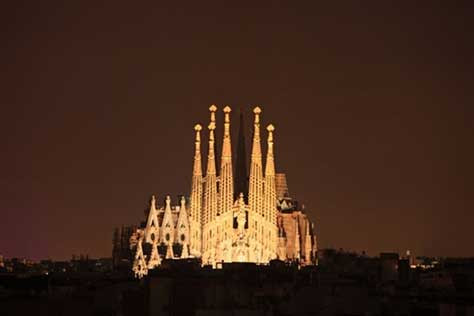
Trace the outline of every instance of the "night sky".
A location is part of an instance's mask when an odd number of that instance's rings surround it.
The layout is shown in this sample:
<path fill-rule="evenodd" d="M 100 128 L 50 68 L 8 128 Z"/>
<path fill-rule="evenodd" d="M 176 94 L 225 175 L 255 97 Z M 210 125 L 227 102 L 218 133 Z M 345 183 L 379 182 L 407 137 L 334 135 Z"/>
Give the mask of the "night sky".
<path fill-rule="evenodd" d="M 189 194 L 192 168 L 195 122 L 207 125 L 209 104 L 218 104 L 218 140 L 220 149 L 224 104 L 232 107 L 233 146 L 235 150 L 239 107 L 246 112 L 247 140 L 251 137 L 252 107 L 261 105 L 263 124 L 275 124 L 276 172 L 286 172 L 291 196 L 304 204 L 311 219 L 316 222 L 320 247 L 342 248 L 376 255 L 382 251 L 412 251 L 415 255 L 474 256 L 473 176 L 474 54 L 472 35 L 474 10 L 468 1 L 426 7 L 386 1 L 341 1 L 336 4 L 275 2 L 270 6 L 249 7 L 240 2 L 219 2 L 177 6 L 170 1 L 145 5 L 134 2 L 106 2 L 32 1 L 28 4 L 2 8 L 1 99 L 0 255 L 34 258 L 70 259 L 72 254 L 111 256 L 113 227 L 137 223 L 144 219 L 143 211 L 151 194 L 156 194 L 161 205 L 167 193 L 176 201 L 177 194 Z"/>

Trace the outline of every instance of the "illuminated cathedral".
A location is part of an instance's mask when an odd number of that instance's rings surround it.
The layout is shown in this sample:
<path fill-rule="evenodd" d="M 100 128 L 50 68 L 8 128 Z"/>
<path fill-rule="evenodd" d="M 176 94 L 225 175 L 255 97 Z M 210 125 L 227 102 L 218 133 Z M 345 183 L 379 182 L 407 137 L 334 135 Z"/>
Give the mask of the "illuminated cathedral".
<path fill-rule="evenodd" d="M 274 145 L 274 127 L 271 123 L 267 127 L 267 147 L 265 168 L 263 168 L 261 143 L 260 122 L 261 108 L 254 107 L 253 137 L 250 164 L 250 174 L 246 170 L 245 143 L 241 113 L 235 172 L 234 178 L 230 126 L 231 107 L 227 106 L 223 109 L 224 115 L 224 127 L 220 167 L 216 166 L 215 139 L 216 117 L 217 106 L 213 105 L 209 108 L 210 114 L 209 133 L 206 172 L 204 177 L 202 170 L 201 143 L 201 125 L 195 125 L 195 144 L 191 191 L 189 198 L 182 197 L 178 205 L 172 206 L 171 198 L 167 196 L 162 206 L 158 205 L 154 196 L 151 198 L 146 222 L 132 234 L 131 243 L 135 256 L 132 269 L 137 277 L 143 277 L 150 270 L 160 265 L 164 259 L 178 259 L 199 258 L 202 264 L 218 269 L 223 263 L 244 262 L 267 264 L 273 259 L 305 265 L 315 264 L 317 246 L 314 225 L 307 217 L 302 207 L 289 196 L 285 174 L 275 172 Z"/>

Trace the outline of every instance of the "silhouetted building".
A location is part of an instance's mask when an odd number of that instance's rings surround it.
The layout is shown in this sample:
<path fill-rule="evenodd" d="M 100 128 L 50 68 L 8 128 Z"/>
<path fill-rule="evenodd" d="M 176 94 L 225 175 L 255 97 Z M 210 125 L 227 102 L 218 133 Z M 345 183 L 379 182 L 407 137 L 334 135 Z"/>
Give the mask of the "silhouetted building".
<path fill-rule="evenodd" d="M 114 230 L 113 241 L 112 260 L 114 269 L 120 269 L 127 270 L 131 269 L 133 263 L 134 255 L 132 248 L 130 244 L 130 240 L 133 234 L 136 230 L 138 226 L 122 226 L 121 228 L 117 228 Z"/>

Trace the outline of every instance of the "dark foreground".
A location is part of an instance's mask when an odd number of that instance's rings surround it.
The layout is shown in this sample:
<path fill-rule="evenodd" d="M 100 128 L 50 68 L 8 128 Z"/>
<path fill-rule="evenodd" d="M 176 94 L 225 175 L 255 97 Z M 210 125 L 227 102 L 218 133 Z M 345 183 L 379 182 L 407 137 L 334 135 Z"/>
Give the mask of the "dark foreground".
<path fill-rule="evenodd" d="M 269 266 L 258 266 L 251 264 L 229 264 L 218 270 L 200 268 L 199 262 L 187 261 L 166 262 L 160 269 L 152 271 L 147 277 L 140 281 L 125 273 L 55 273 L 48 275 L 25 275 L 0 274 L 0 316 L 19 315 L 124 315 L 340 315 L 474 315 L 473 263 L 448 265 L 440 269 L 420 270 L 411 268 L 398 261 L 395 271 L 390 264 L 366 258 L 345 261 L 337 257 L 332 264 L 301 268 L 275 261 Z"/>

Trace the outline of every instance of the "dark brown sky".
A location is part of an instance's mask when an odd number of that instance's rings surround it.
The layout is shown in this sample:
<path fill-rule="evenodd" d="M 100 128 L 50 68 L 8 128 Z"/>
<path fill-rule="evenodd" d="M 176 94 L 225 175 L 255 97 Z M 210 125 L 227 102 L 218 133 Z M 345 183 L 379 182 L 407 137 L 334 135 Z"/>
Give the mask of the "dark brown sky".
<path fill-rule="evenodd" d="M 213 103 L 248 109 L 257 104 L 263 106 L 263 122 L 276 124 L 276 170 L 287 173 L 291 195 L 304 203 L 318 227 L 320 246 L 369 251 L 373 255 L 383 251 L 411 249 L 416 255 L 474 256 L 473 211 L 473 73 L 472 8 L 461 2 L 445 6 L 408 5 L 373 2 L 341 1 L 337 4 L 275 4 L 268 6 L 253 7 L 222 1 L 191 6 L 151 5 L 99 1 L 85 2 L 35 2 L 2 9 L 2 24 L 1 119 L 0 236 L 0 255 L 39 258 L 70 258 L 71 254 L 87 253 L 93 256 L 110 256 L 113 227 L 142 221 L 144 208 L 150 195 L 175 195 L 189 192 L 193 147 L 193 124 L 208 122 L 208 106 Z"/>

